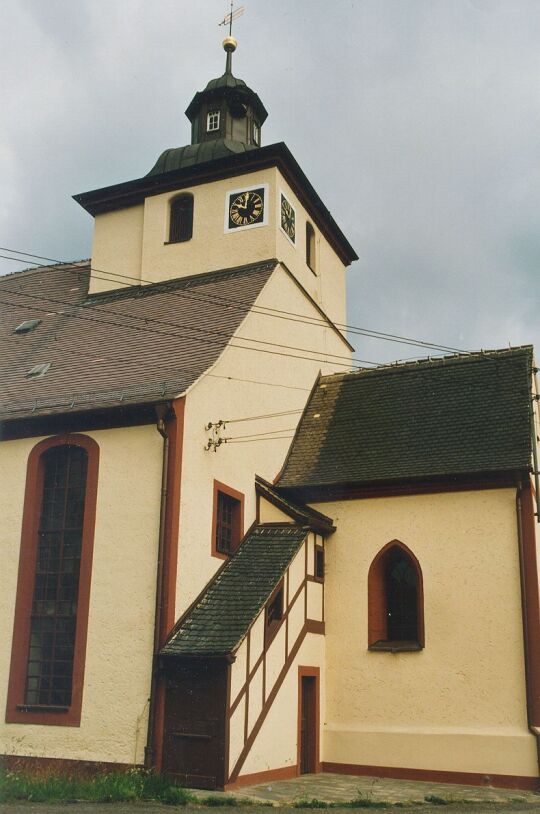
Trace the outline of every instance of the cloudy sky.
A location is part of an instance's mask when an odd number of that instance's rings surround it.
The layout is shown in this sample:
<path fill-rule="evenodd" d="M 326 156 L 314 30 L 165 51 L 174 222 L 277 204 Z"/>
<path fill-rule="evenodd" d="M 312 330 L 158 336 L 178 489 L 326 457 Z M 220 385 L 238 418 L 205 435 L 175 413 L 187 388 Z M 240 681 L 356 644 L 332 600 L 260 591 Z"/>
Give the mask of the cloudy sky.
<path fill-rule="evenodd" d="M 361 257 L 349 270 L 349 322 L 355 325 L 466 349 L 502 347 L 533 342 L 540 349 L 540 2 L 532 0 L 246 0 L 247 11 L 235 28 L 239 44 L 233 70 L 259 93 L 270 115 L 263 129 L 263 144 L 285 141 Z M 194 92 L 223 72 L 222 30 L 217 24 L 229 7 L 224 0 L 2 0 L 0 111 L 0 245 L 64 260 L 90 257 L 92 220 L 71 198 L 73 194 L 145 175 L 164 148 L 189 143 L 189 124 L 183 113 Z M 355 337 L 358 356 L 377 362 L 426 354 L 413 347 Z M 1 260 L 0 274 L 24 267 L 19 263 Z"/>

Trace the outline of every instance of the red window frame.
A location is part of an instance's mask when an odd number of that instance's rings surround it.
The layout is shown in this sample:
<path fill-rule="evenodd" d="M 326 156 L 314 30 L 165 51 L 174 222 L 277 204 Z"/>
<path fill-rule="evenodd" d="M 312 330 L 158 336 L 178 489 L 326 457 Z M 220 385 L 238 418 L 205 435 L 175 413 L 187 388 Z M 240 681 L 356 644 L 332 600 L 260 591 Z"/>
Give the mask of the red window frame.
<path fill-rule="evenodd" d="M 381 549 L 371 564 L 368 575 L 368 649 L 377 651 L 402 652 L 410 651 L 414 652 L 423 649 L 425 645 L 423 589 L 423 581 L 420 563 L 412 552 L 405 544 L 398 540 L 392 540 Z M 388 636 L 387 613 L 387 601 L 385 581 L 385 568 L 386 556 L 393 548 L 400 548 L 416 571 L 417 611 L 417 639 L 413 641 L 389 641 Z"/>
<path fill-rule="evenodd" d="M 211 544 L 211 552 L 212 556 L 225 560 L 236 550 L 244 534 L 244 494 L 223 483 L 215 480 L 213 494 L 213 514 Z M 220 493 L 234 499 L 237 503 L 237 507 L 233 521 L 233 541 L 230 554 L 218 550 L 217 545 L 218 521 L 218 505 Z"/>
<path fill-rule="evenodd" d="M 21 540 L 10 671 L 5 722 L 76 727 L 80 725 L 83 690 L 95 521 L 99 459 L 99 446 L 91 437 L 77 434 L 66 434 L 42 440 L 31 450 L 28 460 L 21 536 Z M 72 445 L 83 447 L 88 455 L 88 463 L 81 554 L 77 616 L 72 679 L 72 694 L 70 706 L 64 711 L 42 709 L 38 711 L 25 703 L 25 693 L 30 631 L 30 621 L 34 588 L 39 523 L 43 493 L 43 453 L 55 446 Z"/>

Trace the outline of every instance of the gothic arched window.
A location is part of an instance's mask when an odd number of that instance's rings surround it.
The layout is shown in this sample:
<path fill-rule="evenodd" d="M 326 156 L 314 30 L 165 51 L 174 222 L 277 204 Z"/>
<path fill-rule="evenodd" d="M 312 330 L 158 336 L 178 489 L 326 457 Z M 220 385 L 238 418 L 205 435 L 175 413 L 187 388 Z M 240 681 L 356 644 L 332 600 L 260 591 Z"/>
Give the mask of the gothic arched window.
<path fill-rule="evenodd" d="M 424 645 L 423 596 L 422 575 L 419 563 L 410 550 L 398 541 L 393 541 L 381 550 L 370 567 L 368 578 L 368 644 L 370 649 L 398 651 L 409 650 L 420 650 Z"/>
<path fill-rule="evenodd" d="M 193 222 L 194 202 L 193 195 L 189 194 L 184 194 L 172 200 L 170 207 L 169 238 L 168 243 L 174 243 L 189 241 L 192 237 L 193 231 Z"/>
<path fill-rule="evenodd" d="M 68 435 L 43 440 L 31 452 L 28 463 L 9 690 L 6 720 L 13 723 L 33 723 L 77 726 L 80 722 L 93 540 L 99 448 L 93 439 L 80 435 Z"/>

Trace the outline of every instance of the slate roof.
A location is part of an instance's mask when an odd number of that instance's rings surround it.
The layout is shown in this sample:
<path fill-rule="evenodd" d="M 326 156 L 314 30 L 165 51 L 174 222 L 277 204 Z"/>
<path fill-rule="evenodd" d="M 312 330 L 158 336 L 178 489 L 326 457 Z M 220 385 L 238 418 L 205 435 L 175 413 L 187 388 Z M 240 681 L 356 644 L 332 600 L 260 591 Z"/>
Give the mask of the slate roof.
<path fill-rule="evenodd" d="M 252 623 L 256 618 L 309 533 L 309 528 L 289 525 L 262 525 L 254 527 L 248 534 L 234 556 L 226 562 L 193 605 L 176 625 L 169 639 L 160 653 L 167 656 L 223 656 L 234 652 L 242 641 Z"/>
<path fill-rule="evenodd" d="M 505 472 L 529 468 L 531 459 L 531 401 L 532 347 L 526 347 L 430 360 L 352 373 L 321 377 L 315 387 L 300 422 L 277 486 L 286 490 L 335 484 L 349 485 L 466 474 Z"/>
<path fill-rule="evenodd" d="M 216 139 L 209 141 L 187 145 L 182 147 L 166 149 L 159 157 L 156 163 L 147 175 L 148 177 L 195 166 L 207 162 L 229 157 L 235 154 L 243 153 L 260 148 L 255 145 L 249 145 L 242 142 L 229 139 Z"/>
<path fill-rule="evenodd" d="M 149 285 L 130 287 L 92 296 L 88 295 L 90 269 L 88 261 L 68 265 L 56 265 L 20 272 L 0 278 L 0 419 L 6 421 L 19 418 L 130 404 L 147 404 L 179 396 L 217 360 L 275 268 L 276 260 L 261 263 Z M 35 317 L 43 321 L 34 331 L 20 336 L 13 330 L 22 322 Z M 33 366 L 47 363 L 52 366 L 42 378 L 29 379 L 25 376 Z M 243 301 L 240 307 L 228 307 L 221 297 Z"/>

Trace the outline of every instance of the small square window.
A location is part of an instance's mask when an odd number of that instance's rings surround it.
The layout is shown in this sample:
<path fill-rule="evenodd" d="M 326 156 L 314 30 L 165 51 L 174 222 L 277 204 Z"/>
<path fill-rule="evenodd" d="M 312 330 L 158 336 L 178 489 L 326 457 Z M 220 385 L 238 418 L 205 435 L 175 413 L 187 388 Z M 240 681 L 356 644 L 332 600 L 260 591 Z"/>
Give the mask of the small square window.
<path fill-rule="evenodd" d="M 272 641 L 278 630 L 284 617 L 284 589 L 282 581 L 278 588 L 270 599 L 266 607 L 265 620 L 265 636 L 267 645 Z"/>
<path fill-rule="evenodd" d="M 319 581 L 324 581 L 325 571 L 325 556 L 324 547 L 316 545 L 315 548 L 315 555 L 314 574 L 315 578 Z"/>
<path fill-rule="evenodd" d="M 218 110 L 208 112 L 207 117 L 207 132 L 211 132 L 219 130 L 220 124 L 220 111 Z"/>

